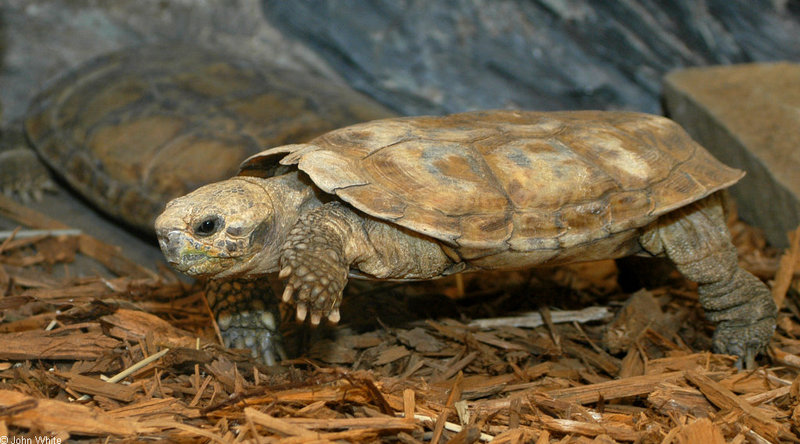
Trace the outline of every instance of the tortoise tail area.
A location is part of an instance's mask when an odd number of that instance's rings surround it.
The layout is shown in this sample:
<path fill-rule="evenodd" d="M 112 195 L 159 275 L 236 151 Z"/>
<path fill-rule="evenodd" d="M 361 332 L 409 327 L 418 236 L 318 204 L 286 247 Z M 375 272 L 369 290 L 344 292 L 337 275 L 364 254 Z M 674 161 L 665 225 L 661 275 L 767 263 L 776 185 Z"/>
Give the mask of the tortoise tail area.
<path fill-rule="evenodd" d="M 777 310 L 768 287 L 753 275 L 739 266 L 737 252 L 731 241 L 725 220 L 720 192 L 664 215 L 646 229 L 640 239 L 641 246 L 652 255 L 666 255 L 685 277 L 698 283 L 699 298 L 709 320 L 717 324 L 713 339 L 715 351 L 740 356 L 739 365 L 743 363 L 749 368 L 753 368 L 755 356 L 768 344 L 775 328 Z"/>

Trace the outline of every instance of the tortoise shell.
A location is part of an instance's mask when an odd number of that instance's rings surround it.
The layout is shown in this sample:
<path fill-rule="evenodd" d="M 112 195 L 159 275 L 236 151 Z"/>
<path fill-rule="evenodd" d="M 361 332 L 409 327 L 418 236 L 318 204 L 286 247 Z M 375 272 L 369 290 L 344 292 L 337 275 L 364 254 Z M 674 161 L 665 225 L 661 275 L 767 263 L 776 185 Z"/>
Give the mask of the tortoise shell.
<path fill-rule="evenodd" d="M 461 248 L 486 251 L 511 251 L 554 250 L 582 246 L 649 223 L 659 216 L 736 183 L 744 173 L 721 164 L 671 120 L 658 116 L 626 112 L 584 111 L 560 112 L 484 111 L 437 117 L 392 118 L 359 124 L 326 133 L 306 144 L 278 147 L 253 156 L 243 164 L 241 174 L 247 175 L 280 159 L 282 165 L 297 165 L 319 188 L 336 196 L 363 212 Z"/>
<path fill-rule="evenodd" d="M 242 159 L 267 147 L 304 141 L 337 127 L 392 115 L 388 110 L 348 88 L 309 74 L 260 65 L 195 47 L 154 45 L 126 49 L 96 58 L 57 80 L 33 100 L 25 125 L 28 137 L 47 164 L 88 200 L 104 211 L 144 231 L 152 231 L 153 220 L 168 201 L 207 183 L 227 178 L 235 174 Z"/>

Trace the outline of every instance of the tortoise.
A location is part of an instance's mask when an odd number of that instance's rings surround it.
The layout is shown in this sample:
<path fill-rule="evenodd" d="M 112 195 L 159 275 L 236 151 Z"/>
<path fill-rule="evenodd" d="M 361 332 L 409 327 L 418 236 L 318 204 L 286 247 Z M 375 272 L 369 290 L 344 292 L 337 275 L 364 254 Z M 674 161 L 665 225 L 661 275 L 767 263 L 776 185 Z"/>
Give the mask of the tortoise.
<path fill-rule="evenodd" d="M 334 130 L 305 143 L 272 148 L 247 159 L 236 177 L 202 187 L 170 202 L 155 224 L 161 248 L 169 263 L 182 272 L 203 278 L 256 278 L 276 271 L 286 282 L 282 300 L 296 304 L 296 317 L 317 324 L 324 317 L 337 323 L 342 291 L 349 277 L 406 280 L 430 279 L 467 271 L 507 269 L 614 258 L 630 255 L 665 256 L 686 278 L 698 282 L 700 301 L 709 319 L 717 324 L 712 344 L 717 352 L 735 354 L 749 367 L 770 338 L 775 326 L 776 308 L 765 284 L 739 266 L 723 214 L 720 191 L 736 183 L 745 173 L 723 165 L 689 137 L 676 123 L 664 117 L 630 112 L 586 111 L 543 112 L 498 110 L 434 116 L 383 119 Z"/>
<path fill-rule="evenodd" d="M 168 201 L 207 183 L 227 178 L 236 173 L 242 160 L 270 146 L 300 142 L 341 126 L 394 115 L 391 111 L 345 86 L 333 83 L 317 75 L 285 69 L 235 57 L 196 46 L 173 44 L 152 44 L 127 48 L 97 57 L 60 77 L 33 99 L 25 123 L 26 134 L 42 159 L 82 196 L 102 211 L 143 232 L 152 234 L 154 220 Z"/>

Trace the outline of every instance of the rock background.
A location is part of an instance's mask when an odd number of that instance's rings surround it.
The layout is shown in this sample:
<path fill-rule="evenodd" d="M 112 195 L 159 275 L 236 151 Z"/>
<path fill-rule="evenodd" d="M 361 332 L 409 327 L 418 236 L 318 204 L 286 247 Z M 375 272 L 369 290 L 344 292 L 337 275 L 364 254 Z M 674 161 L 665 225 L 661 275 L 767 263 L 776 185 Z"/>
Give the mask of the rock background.
<path fill-rule="evenodd" d="M 265 17 L 284 33 L 300 39 L 319 54 L 352 85 L 405 114 L 458 112 L 467 109 L 516 107 L 533 109 L 622 108 L 658 113 L 662 74 L 672 69 L 687 66 L 787 59 L 800 61 L 800 1 L 732 0 L 618 0 L 606 2 L 585 0 L 481 0 L 271 1 L 264 1 Z"/>
<path fill-rule="evenodd" d="M 658 113 L 662 74 L 676 67 L 775 60 L 800 60 L 800 0 L 619 0 L 612 2 L 581 0 L 374 0 L 324 0 L 306 1 L 250 0 L 118 0 L 107 2 L 88 0 L 5 0 L 0 3 L 0 96 L 6 121 L 22 116 L 31 96 L 54 76 L 99 54 L 134 44 L 159 41 L 192 42 L 283 66 L 313 70 L 335 79 L 340 76 L 353 86 L 404 114 L 456 112 L 469 109 L 514 107 L 535 109 L 618 108 Z"/>
<path fill-rule="evenodd" d="M 0 5 L 0 97 L 4 110 L 3 121 L 10 121 L 23 115 L 31 99 L 47 82 L 66 70 L 101 54 L 136 44 L 171 41 L 193 43 L 285 67 L 312 70 L 336 79 L 336 74 L 317 56 L 303 45 L 285 37 L 265 20 L 259 3 L 255 0 L 123 0 L 103 1 L 81 0 L 1 0 Z"/>

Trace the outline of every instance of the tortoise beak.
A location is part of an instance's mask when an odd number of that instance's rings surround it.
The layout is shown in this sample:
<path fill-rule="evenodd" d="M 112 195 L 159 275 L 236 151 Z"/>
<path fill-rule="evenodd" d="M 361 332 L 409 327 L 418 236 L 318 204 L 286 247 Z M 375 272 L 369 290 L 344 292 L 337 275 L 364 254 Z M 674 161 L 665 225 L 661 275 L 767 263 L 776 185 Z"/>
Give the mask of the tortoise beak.
<path fill-rule="evenodd" d="M 170 204 L 168 204 L 166 209 L 156 220 L 154 225 L 160 248 L 166 259 L 172 266 L 180 271 L 185 272 L 188 267 L 185 262 L 184 253 L 191 245 L 189 237 L 185 231 L 185 225 L 180 216 L 176 211 L 170 211 Z"/>
<path fill-rule="evenodd" d="M 156 230 L 160 247 L 166 259 L 173 268 L 185 274 L 196 277 L 205 277 L 212 276 L 228 268 L 223 259 L 218 254 L 214 254 L 209 246 L 196 241 L 192 236 L 181 230 L 173 229 Z"/>
<path fill-rule="evenodd" d="M 213 274 L 213 258 L 208 255 L 207 250 L 203 245 L 199 245 L 189 236 L 185 233 L 179 230 L 171 230 L 158 233 L 159 243 L 161 249 L 166 259 L 172 267 L 185 274 L 198 277 Z"/>
<path fill-rule="evenodd" d="M 160 247 L 165 257 L 170 264 L 174 266 L 179 266 L 181 257 L 181 252 L 186 243 L 183 234 L 177 230 L 160 230 L 157 234 Z"/>

